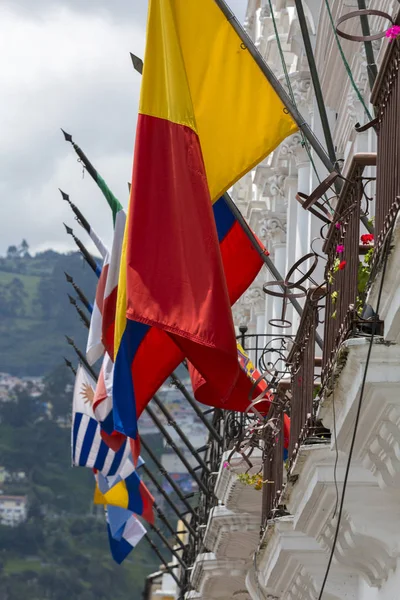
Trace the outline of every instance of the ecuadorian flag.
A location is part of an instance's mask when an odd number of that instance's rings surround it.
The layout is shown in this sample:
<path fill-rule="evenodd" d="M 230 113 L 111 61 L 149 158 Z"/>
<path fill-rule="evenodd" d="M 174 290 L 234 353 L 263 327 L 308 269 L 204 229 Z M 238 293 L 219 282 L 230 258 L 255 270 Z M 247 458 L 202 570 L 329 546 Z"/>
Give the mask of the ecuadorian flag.
<path fill-rule="evenodd" d="M 190 360 L 195 390 L 208 388 L 213 394 L 202 394 L 202 398 L 212 397 L 212 404 L 226 409 L 245 410 L 249 399 L 235 393 L 240 377 L 233 323 L 230 307 L 248 287 L 263 264 L 223 199 L 224 192 L 297 128 L 284 106 L 223 14 L 213 0 L 150 0 L 144 68 L 138 121 L 130 203 L 121 260 L 115 333 L 114 418 L 116 429 L 136 438 L 136 420 L 152 395 L 185 356 Z"/>

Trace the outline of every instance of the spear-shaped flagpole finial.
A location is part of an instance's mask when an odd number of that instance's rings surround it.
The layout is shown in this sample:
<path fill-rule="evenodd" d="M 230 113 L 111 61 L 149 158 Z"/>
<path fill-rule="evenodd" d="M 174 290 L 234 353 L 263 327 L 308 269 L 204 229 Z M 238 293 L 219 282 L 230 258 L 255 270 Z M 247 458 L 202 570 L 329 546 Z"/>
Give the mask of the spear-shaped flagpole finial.
<path fill-rule="evenodd" d="M 58 188 L 62 196 L 63 200 L 64 200 L 71 204 L 71 202 L 68 194 L 63 191 L 59 188 Z"/>
<path fill-rule="evenodd" d="M 88 362 L 86 358 L 82 352 L 76 346 L 73 339 L 66 335 L 65 334 L 66 341 L 67 339 L 68 344 L 72 346 L 74 350 L 81 362 L 96 381 L 97 381 L 97 375 L 96 373 Z"/>
<path fill-rule="evenodd" d="M 62 196 L 63 200 L 67 201 L 69 204 L 76 217 L 76 219 L 80 225 L 84 228 L 87 233 L 90 234 L 91 229 L 89 224 L 88 222 L 81 212 L 71 201 L 69 195 L 64 192 L 59 188 L 59 190 Z"/>
<path fill-rule="evenodd" d="M 66 223 L 63 223 L 66 230 L 66 233 L 73 236 L 74 237 L 75 237 L 73 231 L 73 229 L 65 224 Z"/>
<path fill-rule="evenodd" d="M 64 130 L 61 128 L 60 128 L 64 136 L 65 140 L 66 141 L 72 143 L 73 143 L 72 135 L 68 133 Z"/>
<path fill-rule="evenodd" d="M 131 58 L 134 69 L 140 74 L 144 73 L 143 72 L 143 68 L 144 64 L 142 59 L 132 53 L 130 53 Z"/>
<path fill-rule="evenodd" d="M 67 294 L 69 299 L 70 303 L 71 304 L 75 306 L 77 306 L 76 300 L 69 294 Z"/>
<path fill-rule="evenodd" d="M 66 230 L 67 234 L 71 235 L 86 261 L 99 278 L 101 271 L 98 266 L 96 262 L 93 258 L 80 240 L 74 234 L 72 229 L 64 223 L 64 226 Z"/>
<path fill-rule="evenodd" d="M 75 376 L 77 373 L 76 369 L 75 369 L 70 361 L 65 357 L 63 357 L 66 365 L 72 372 Z"/>
<path fill-rule="evenodd" d="M 66 277 L 67 282 L 71 284 L 76 292 L 80 300 L 87 310 L 91 313 L 93 309 L 93 308 L 89 301 L 84 294 L 77 284 L 76 284 L 71 276 L 66 272 L 64 272 Z"/>

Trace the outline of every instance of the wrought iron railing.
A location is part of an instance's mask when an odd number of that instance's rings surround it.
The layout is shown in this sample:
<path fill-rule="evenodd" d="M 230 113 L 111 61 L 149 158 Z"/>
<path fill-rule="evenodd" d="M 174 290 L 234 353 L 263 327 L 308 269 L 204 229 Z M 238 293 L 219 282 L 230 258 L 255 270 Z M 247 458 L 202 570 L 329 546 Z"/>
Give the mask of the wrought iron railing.
<path fill-rule="evenodd" d="M 280 495 L 283 487 L 284 479 L 284 421 L 283 404 L 278 397 L 278 402 L 274 403 L 268 417 L 269 425 L 265 427 L 264 434 L 263 463 L 262 505 L 262 514 L 261 519 L 262 529 L 264 529 L 267 521 L 271 516 L 274 510 L 278 509 Z"/>
<path fill-rule="evenodd" d="M 288 456 L 292 458 L 297 445 L 303 442 L 315 422 L 315 412 L 314 399 L 320 386 L 321 352 L 316 345 L 316 333 L 319 322 L 319 312 L 322 307 L 326 293 L 326 289 L 322 287 L 308 292 L 307 298 L 297 334 L 292 350 L 287 358 L 291 369 L 291 393 L 290 406 L 291 422 L 290 427 L 291 431 Z"/>
<path fill-rule="evenodd" d="M 365 194 L 365 184 L 372 178 L 362 178 L 365 167 L 376 165 L 376 154 L 355 154 L 346 175 L 345 183 L 342 188 L 332 223 L 329 228 L 328 234 L 323 249 L 327 257 L 325 272 L 325 279 L 327 288 L 322 369 L 322 378 L 324 382 L 331 370 L 338 348 L 349 335 L 360 312 L 362 299 L 359 294 L 359 273 L 360 253 L 364 253 L 366 246 L 360 248 L 360 218 L 368 213 L 368 199 Z M 365 199 L 366 206 L 361 207 Z"/>
<path fill-rule="evenodd" d="M 392 210 L 394 203 L 397 207 L 400 201 L 396 198 L 400 195 L 400 164 L 399 160 L 400 148 L 400 80 L 399 70 L 400 66 L 400 39 L 395 39 L 389 45 L 373 91 L 371 100 L 376 109 L 377 119 L 378 148 L 375 222 L 376 240 L 376 252 L 379 252 L 392 220 L 397 213 L 397 210 Z"/>

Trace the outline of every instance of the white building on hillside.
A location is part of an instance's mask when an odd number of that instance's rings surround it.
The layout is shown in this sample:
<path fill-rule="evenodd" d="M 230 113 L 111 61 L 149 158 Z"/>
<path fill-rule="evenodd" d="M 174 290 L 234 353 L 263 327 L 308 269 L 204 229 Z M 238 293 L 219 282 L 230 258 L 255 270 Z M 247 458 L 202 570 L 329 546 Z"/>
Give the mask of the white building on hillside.
<path fill-rule="evenodd" d="M 18 496 L 0 495 L 0 525 L 15 526 L 25 521 L 27 517 L 27 497 L 23 496 Z"/>

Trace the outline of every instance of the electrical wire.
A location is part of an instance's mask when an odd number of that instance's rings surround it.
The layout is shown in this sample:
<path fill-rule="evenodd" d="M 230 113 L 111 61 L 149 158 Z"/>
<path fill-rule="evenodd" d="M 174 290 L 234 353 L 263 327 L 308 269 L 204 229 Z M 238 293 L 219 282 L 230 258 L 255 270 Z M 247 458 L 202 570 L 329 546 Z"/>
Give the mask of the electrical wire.
<path fill-rule="evenodd" d="M 344 504 L 345 495 L 353 452 L 355 444 L 356 437 L 361 411 L 370 359 L 377 326 L 380 305 L 388 260 L 390 248 L 390 241 L 392 237 L 398 210 L 387 236 L 387 242 L 384 247 L 384 260 L 382 274 L 378 294 L 376 309 L 372 323 L 371 333 L 364 371 L 362 381 L 359 400 L 354 427 L 344 479 L 341 499 L 339 509 L 336 528 L 328 563 L 318 600 L 322 600 L 322 597 L 331 567 L 335 551 L 339 533 Z"/>
<path fill-rule="evenodd" d="M 339 457 L 337 438 L 336 414 L 335 399 L 335 391 L 333 388 L 332 397 L 333 421 L 333 428 L 335 447 L 335 453 L 334 476 L 334 482 L 336 494 L 336 498 L 335 507 L 333 512 L 332 519 L 334 519 L 336 515 L 339 503 L 339 492 L 337 478 L 337 468 Z"/>
<path fill-rule="evenodd" d="M 369 121 L 374 120 L 370 113 L 367 106 L 355 81 L 349 64 L 345 56 L 342 45 L 338 36 L 332 14 L 328 0 L 325 0 L 325 3 L 333 31 L 334 35 L 338 48 L 340 54 L 345 68 L 350 80 L 352 86 L 358 98 L 364 109 Z"/>

